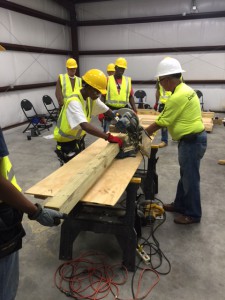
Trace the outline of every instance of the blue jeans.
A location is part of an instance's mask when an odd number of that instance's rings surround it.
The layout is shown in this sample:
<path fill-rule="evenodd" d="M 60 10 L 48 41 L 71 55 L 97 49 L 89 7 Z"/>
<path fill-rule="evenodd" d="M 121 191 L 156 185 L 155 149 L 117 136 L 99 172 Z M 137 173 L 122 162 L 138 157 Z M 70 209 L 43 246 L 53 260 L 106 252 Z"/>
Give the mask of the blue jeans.
<path fill-rule="evenodd" d="M 9 300 L 14 300 L 16 296 L 19 280 L 19 251 L 17 251 L 7 256 L 0 259 L 0 299 Z"/>
<path fill-rule="evenodd" d="M 167 145 L 168 143 L 168 129 L 166 127 L 162 127 L 164 128 L 161 128 L 161 141 L 166 143 Z"/>
<path fill-rule="evenodd" d="M 177 186 L 177 190 L 175 199 L 174 204 L 175 209 L 179 211 L 186 216 L 190 216 L 197 220 L 200 220 L 202 215 L 201 207 L 200 190 L 200 161 L 204 155 L 207 147 L 207 135 L 205 131 L 198 135 L 194 141 L 187 141 L 181 140 L 178 145 L 178 157 L 180 168 L 180 179 Z"/>
<path fill-rule="evenodd" d="M 103 120 L 103 129 L 105 133 L 109 131 L 109 128 L 111 121 Z"/>

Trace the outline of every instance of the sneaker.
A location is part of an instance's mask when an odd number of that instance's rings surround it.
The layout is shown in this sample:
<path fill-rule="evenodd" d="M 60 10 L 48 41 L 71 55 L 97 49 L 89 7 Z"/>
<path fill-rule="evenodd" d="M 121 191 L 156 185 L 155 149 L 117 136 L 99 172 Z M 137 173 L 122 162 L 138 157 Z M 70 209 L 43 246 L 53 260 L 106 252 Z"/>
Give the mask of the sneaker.
<path fill-rule="evenodd" d="M 166 144 L 163 140 L 158 146 L 160 148 L 166 147 L 167 146 L 167 142 Z"/>
<path fill-rule="evenodd" d="M 181 215 L 177 216 L 174 220 L 174 221 L 177 225 L 178 224 L 186 225 L 196 223 L 200 223 L 200 219 L 196 219 L 189 216 Z"/>
<path fill-rule="evenodd" d="M 225 165 L 225 160 L 220 160 L 219 159 L 218 164 L 223 165 Z"/>

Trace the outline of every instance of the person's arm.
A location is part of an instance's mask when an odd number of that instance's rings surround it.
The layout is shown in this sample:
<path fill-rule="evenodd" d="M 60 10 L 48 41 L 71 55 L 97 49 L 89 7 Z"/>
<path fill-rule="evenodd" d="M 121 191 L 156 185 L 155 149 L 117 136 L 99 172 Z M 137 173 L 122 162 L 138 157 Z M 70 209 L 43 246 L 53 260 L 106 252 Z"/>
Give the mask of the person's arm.
<path fill-rule="evenodd" d="M 64 104 L 62 90 L 60 80 L 60 78 L 58 78 L 56 86 L 55 95 L 57 99 L 59 106 L 60 110 L 63 105 Z"/>
<path fill-rule="evenodd" d="M 62 213 L 49 209 L 43 208 L 38 204 L 35 205 L 31 202 L 19 191 L 15 188 L 11 182 L 7 180 L 1 175 L 0 176 L 0 199 L 5 203 L 16 209 L 17 209 L 27 214 L 30 219 L 38 221 L 41 224 L 45 226 L 50 226 L 59 225 L 60 223 L 59 219 L 61 219 L 65 217 Z M 57 217 L 57 222 L 56 220 Z"/>
<path fill-rule="evenodd" d="M 10 181 L 6 180 L 1 174 L 0 176 L 0 198 L 2 201 L 15 208 L 22 211 L 27 214 L 30 215 L 34 214 L 37 210 L 37 207 L 31 202 L 20 192 L 12 185 Z"/>
<path fill-rule="evenodd" d="M 132 110 L 136 113 L 137 113 L 137 109 L 135 103 L 133 95 L 130 95 L 129 100 L 130 106 L 131 104 Z"/>
<path fill-rule="evenodd" d="M 153 107 L 156 112 L 158 108 L 158 104 L 160 96 L 159 90 L 160 89 L 156 88 L 155 97 L 155 102 L 154 107 Z"/>
<path fill-rule="evenodd" d="M 161 128 L 161 127 L 154 122 L 155 123 L 153 123 L 146 128 L 145 131 L 147 131 L 147 132 L 150 136 L 156 131 Z"/>
<path fill-rule="evenodd" d="M 79 124 L 82 129 L 88 133 L 97 137 L 103 138 L 104 139 L 110 143 L 118 143 L 119 147 L 122 147 L 123 142 L 119 137 L 111 135 L 110 133 L 105 133 L 98 129 L 98 128 L 87 122 L 84 122 Z"/>

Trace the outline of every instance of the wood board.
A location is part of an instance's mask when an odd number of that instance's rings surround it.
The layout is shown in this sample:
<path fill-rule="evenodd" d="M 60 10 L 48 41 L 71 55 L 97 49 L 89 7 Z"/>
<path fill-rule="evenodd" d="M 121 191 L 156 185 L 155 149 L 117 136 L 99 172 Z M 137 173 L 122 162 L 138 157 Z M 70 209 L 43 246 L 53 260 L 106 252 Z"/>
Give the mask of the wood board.
<path fill-rule="evenodd" d="M 158 117 L 158 115 L 152 115 L 154 114 L 146 115 L 142 114 L 144 115 L 138 115 L 140 123 L 140 125 L 144 127 L 145 128 L 149 126 L 151 124 L 155 122 L 155 121 Z M 211 132 L 213 129 L 213 121 L 211 117 L 202 117 L 202 120 L 205 127 L 205 129 L 207 132 Z"/>
<path fill-rule="evenodd" d="M 82 196 L 80 200 L 88 202 L 113 206 L 119 199 L 126 188 L 142 160 L 142 157 L 139 153 L 136 158 L 114 159 L 109 168 L 107 168 L 94 185 L 89 190 L 83 198 Z M 63 166 L 27 190 L 25 193 L 33 195 L 40 198 L 47 197 L 54 197 L 62 191 L 65 190 L 65 186 L 71 181 L 75 174 L 81 172 L 94 156 L 95 156 L 102 152 L 109 143 L 99 138 L 98 140 L 85 149 L 85 150 L 73 159 Z"/>
<path fill-rule="evenodd" d="M 52 197 L 48 197 L 45 203 L 44 202 L 44 207 L 54 209 L 68 214 L 83 197 L 88 190 L 95 184 L 104 172 L 109 167 L 116 156 L 119 152 L 119 145 L 116 143 L 110 144 L 109 142 L 106 147 L 98 154 L 88 161 L 84 162 L 85 164 L 83 168 L 75 172 L 68 183 L 64 185 L 62 189 L 58 191 L 56 195 Z M 77 157 L 79 160 L 79 155 Z"/>
<path fill-rule="evenodd" d="M 92 144 L 77 156 L 42 180 L 37 183 L 24 192 L 28 194 L 45 197 L 51 196 L 51 197 L 56 195 L 58 191 L 62 189 L 65 184 L 70 181 L 75 172 L 78 172 L 84 168 L 87 163 L 94 157 L 103 151 L 108 144 L 108 142 L 103 140 L 104 139 L 99 139 Z"/>

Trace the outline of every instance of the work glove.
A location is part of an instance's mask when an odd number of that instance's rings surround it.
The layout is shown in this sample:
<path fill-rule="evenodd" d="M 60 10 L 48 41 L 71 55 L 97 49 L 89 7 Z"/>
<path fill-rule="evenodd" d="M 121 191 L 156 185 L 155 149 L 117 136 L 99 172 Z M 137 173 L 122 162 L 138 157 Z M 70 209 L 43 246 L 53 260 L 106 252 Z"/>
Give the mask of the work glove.
<path fill-rule="evenodd" d="M 41 225 L 50 227 L 59 225 L 60 223 L 60 219 L 64 219 L 68 216 L 67 215 L 51 209 L 46 208 L 42 208 L 40 204 L 36 203 L 37 208 L 38 208 L 34 215 L 28 215 L 28 218 L 31 220 L 35 220 L 41 224 Z"/>
<path fill-rule="evenodd" d="M 118 137 L 114 136 L 109 133 L 108 136 L 108 140 L 107 138 L 108 142 L 113 143 L 118 143 L 120 148 L 121 148 L 123 143 L 122 139 L 121 139 Z"/>
<path fill-rule="evenodd" d="M 98 117 L 99 121 L 102 123 L 105 118 L 105 115 L 103 114 L 99 114 Z"/>
<path fill-rule="evenodd" d="M 154 107 L 153 107 L 156 112 L 158 108 L 158 103 L 155 103 Z"/>

